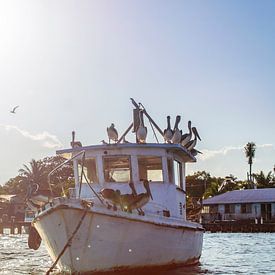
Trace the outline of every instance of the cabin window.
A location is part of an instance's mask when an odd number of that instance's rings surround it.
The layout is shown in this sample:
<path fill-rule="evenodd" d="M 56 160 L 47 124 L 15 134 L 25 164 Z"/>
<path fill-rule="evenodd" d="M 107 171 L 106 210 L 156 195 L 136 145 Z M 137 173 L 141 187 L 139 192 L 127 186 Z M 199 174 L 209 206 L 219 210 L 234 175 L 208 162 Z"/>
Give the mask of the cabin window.
<path fill-rule="evenodd" d="M 235 205 L 233 204 L 226 204 L 225 207 L 225 213 L 227 214 L 231 214 L 235 213 Z"/>
<path fill-rule="evenodd" d="M 168 175 L 168 179 L 170 183 L 173 183 L 173 160 L 169 158 L 167 159 Z"/>
<path fill-rule="evenodd" d="M 127 182 L 131 181 L 131 180 L 130 157 L 126 156 L 114 156 L 110 157 L 105 157 L 103 158 L 104 172 L 104 177 L 106 182 Z"/>
<path fill-rule="evenodd" d="M 252 213 L 252 208 L 251 204 L 241 204 L 241 213 L 244 214 L 248 213 Z"/>
<path fill-rule="evenodd" d="M 174 162 L 174 177 L 175 183 L 178 187 L 183 188 L 183 184 L 182 167 L 182 163 L 176 160 L 172 161 Z"/>
<path fill-rule="evenodd" d="M 97 173 L 96 160 L 95 158 L 84 159 L 83 171 L 84 175 L 82 177 L 82 182 L 86 182 L 85 176 L 89 182 L 90 183 L 94 183 L 98 182 L 98 177 Z M 78 170 L 79 182 L 81 182 L 82 166 L 82 161 L 79 160 L 78 163 Z"/>
<path fill-rule="evenodd" d="M 162 158 L 161 157 L 151 156 L 145 156 L 147 157 L 142 156 L 138 157 L 138 158 L 139 176 L 141 180 L 145 179 L 157 182 L 162 182 L 163 180 L 162 160 Z"/>

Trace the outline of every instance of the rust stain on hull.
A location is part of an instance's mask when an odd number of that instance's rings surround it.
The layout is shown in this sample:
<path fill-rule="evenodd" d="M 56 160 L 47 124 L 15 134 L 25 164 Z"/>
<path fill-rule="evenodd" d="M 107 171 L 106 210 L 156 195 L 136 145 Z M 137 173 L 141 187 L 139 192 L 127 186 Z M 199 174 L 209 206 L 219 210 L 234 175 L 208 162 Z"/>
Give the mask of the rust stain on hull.
<path fill-rule="evenodd" d="M 120 267 L 115 267 L 111 269 L 103 271 L 98 271 L 78 272 L 72 274 L 81 274 L 86 275 L 90 274 L 97 275 L 105 275 L 111 274 L 115 272 L 118 272 L 123 274 L 124 272 L 130 272 L 134 274 L 142 274 L 145 272 L 149 274 L 155 274 L 159 271 L 163 271 L 180 267 L 184 267 L 188 266 L 197 265 L 199 262 L 200 256 L 198 257 L 191 258 L 183 262 L 177 263 L 173 262 L 169 262 L 163 265 L 159 265 L 141 266 L 138 267 L 134 266 L 124 267 L 126 266 Z"/>

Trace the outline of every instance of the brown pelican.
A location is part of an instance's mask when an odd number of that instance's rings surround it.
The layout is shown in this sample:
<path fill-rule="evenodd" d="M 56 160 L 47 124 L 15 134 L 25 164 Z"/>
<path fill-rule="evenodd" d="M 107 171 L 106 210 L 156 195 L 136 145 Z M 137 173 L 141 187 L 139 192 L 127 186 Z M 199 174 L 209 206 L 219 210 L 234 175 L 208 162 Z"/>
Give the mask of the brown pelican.
<path fill-rule="evenodd" d="M 193 132 L 195 137 L 194 139 L 189 141 L 185 146 L 186 149 L 190 151 L 195 147 L 197 142 L 197 137 L 200 141 L 201 139 L 197 131 L 196 127 L 192 127 L 192 132 Z"/>
<path fill-rule="evenodd" d="M 46 189 L 40 189 L 39 185 L 30 181 L 32 182 L 28 185 L 27 192 L 25 199 L 30 208 L 39 208 L 43 206 L 52 200 L 52 194 L 50 190 Z"/>
<path fill-rule="evenodd" d="M 16 113 L 16 109 L 20 106 L 18 105 L 16 106 L 9 112 L 15 114 Z"/>
<path fill-rule="evenodd" d="M 183 135 L 182 134 L 181 141 L 181 145 L 184 146 L 190 141 L 192 136 L 191 121 L 188 121 L 188 125 L 189 133 L 187 133 Z"/>
<path fill-rule="evenodd" d="M 72 131 L 72 139 L 71 144 L 72 148 L 78 147 L 82 147 L 82 145 L 80 141 L 75 141 L 75 131 Z"/>
<path fill-rule="evenodd" d="M 178 129 L 178 125 L 181 119 L 181 116 L 177 115 L 174 127 L 172 141 L 171 139 L 172 143 L 180 143 L 182 134 L 180 130 Z"/>
<path fill-rule="evenodd" d="M 113 122 L 110 127 L 107 127 L 107 132 L 109 140 L 109 144 L 111 139 L 112 140 L 116 142 L 118 141 L 118 133 L 116 129 L 115 130 L 115 126 Z"/>
<path fill-rule="evenodd" d="M 124 135 L 122 142 L 125 143 L 130 143 L 128 140 L 127 141 Z"/>
<path fill-rule="evenodd" d="M 130 182 L 129 185 L 132 191 L 132 194 L 125 194 L 121 195 L 121 202 L 123 209 L 124 210 L 130 213 L 132 212 L 132 207 L 131 209 L 130 204 L 134 201 L 137 196 L 137 193 L 133 182 Z M 137 208 L 138 214 L 140 215 L 144 215 L 144 212 L 141 208 Z"/>
<path fill-rule="evenodd" d="M 193 148 L 190 152 L 193 156 L 196 156 L 198 153 L 201 154 L 203 153 L 201 152 L 200 151 Z"/>
<path fill-rule="evenodd" d="M 150 189 L 149 185 L 149 181 L 147 180 L 143 180 L 144 187 L 146 191 L 146 193 L 142 193 L 138 194 L 130 199 L 127 203 L 127 207 L 130 211 L 134 209 L 139 209 L 149 202 L 150 198 L 153 200 L 153 198 Z M 144 214 L 143 210 L 141 214 L 144 215 Z"/>
<path fill-rule="evenodd" d="M 170 143 L 173 136 L 173 132 L 171 128 L 170 121 L 170 116 L 167 116 L 167 127 L 164 131 L 164 136 L 163 136 L 165 141 L 169 143 Z"/>
<path fill-rule="evenodd" d="M 99 193 L 106 201 L 112 203 L 114 211 L 115 210 L 117 210 L 117 205 L 120 205 L 121 209 L 122 209 L 120 194 L 120 190 L 115 190 L 107 188 L 103 189 L 99 192 Z M 112 208 L 111 207 L 108 203 L 108 208 Z"/>
<path fill-rule="evenodd" d="M 140 143 L 144 143 L 146 142 L 147 132 L 147 127 L 144 126 L 143 113 L 143 112 L 141 109 L 139 112 L 139 116 L 140 124 L 137 130 L 136 135 L 137 141 Z"/>

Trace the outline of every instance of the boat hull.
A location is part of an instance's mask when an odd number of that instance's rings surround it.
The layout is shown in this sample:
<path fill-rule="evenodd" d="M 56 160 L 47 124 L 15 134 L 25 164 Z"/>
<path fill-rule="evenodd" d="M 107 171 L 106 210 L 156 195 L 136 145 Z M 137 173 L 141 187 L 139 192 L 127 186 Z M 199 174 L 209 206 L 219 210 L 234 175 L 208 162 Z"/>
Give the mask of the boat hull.
<path fill-rule="evenodd" d="M 71 242 L 57 263 L 58 268 L 64 272 L 70 273 L 107 272 L 117 270 L 137 269 L 150 267 L 169 266 L 196 264 L 200 257 L 202 248 L 203 230 L 184 226 L 174 226 L 163 223 L 155 223 L 142 220 L 123 217 L 116 215 L 110 215 L 89 210 L 82 221 L 80 222 L 84 212 L 79 208 L 62 208 L 50 209 L 47 213 L 35 219 L 34 225 L 43 240 L 50 255 L 54 262 L 76 229 L 77 225 L 81 223 Z"/>

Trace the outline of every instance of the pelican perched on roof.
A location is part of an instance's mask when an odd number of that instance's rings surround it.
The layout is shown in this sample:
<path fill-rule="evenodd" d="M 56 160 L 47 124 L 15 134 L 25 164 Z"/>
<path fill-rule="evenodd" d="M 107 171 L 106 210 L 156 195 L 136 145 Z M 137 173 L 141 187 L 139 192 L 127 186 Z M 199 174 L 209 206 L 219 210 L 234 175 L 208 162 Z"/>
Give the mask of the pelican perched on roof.
<path fill-rule="evenodd" d="M 107 127 L 107 132 L 109 140 L 109 144 L 111 139 L 112 140 L 116 142 L 118 141 L 118 133 L 116 129 L 115 130 L 115 126 L 113 122 L 110 127 Z"/>
<path fill-rule="evenodd" d="M 182 130 L 181 132 L 178 128 L 178 125 L 181 119 L 181 117 L 182 116 L 178 115 L 177 114 L 176 119 L 173 132 L 172 143 L 180 143 L 182 134 Z"/>
<path fill-rule="evenodd" d="M 181 141 L 181 145 L 184 146 L 190 141 L 192 136 L 191 121 L 188 121 L 188 125 L 189 133 L 187 133 L 183 135 L 182 134 Z"/>
<path fill-rule="evenodd" d="M 167 116 L 167 127 L 164 131 L 163 133 L 165 134 L 163 136 L 165 141 L 169 143 L 170 143 L 173 136 L 173 130 L 171 129 L 170 120 L 170 116 Z"/>
<path fill-rule="evenodd" d="M 194 139 L 189 141 L 185 146 L 186 149 L 190 151 L 195 147 L 197 142 L 197 137 L 200 141 L 201 139 L 197 131 L 196 127 L 192 127 L 192 132 L 193 132 L 195 137 L 194 138 Z"/>
<path fill-rule="evenodd" d="M 72 148 L 78 147 L 82 147 L 82 145 L 80 141 L 75 141 L 75 131 L 72 131 L 72 139 L 71 144 Z"/>
<path fill-rule="evenodd" d="M 136 132 L 136 137 L 138 142 L 140 143 L 144 143 L 146 142 L 147 132 L 147 127 L 144 126 L 143 113 L 143 112 L 141 109 L 139 112 L 139 121 L 140 123 L 138 128 Z"/>
<path fill-rule="evenodd" d="M 193 148 L 190 152 L 193 156 L 196 156 L 198 154 L 202 154 L 202 152 L 200 152 L 200 151 Z"/>

